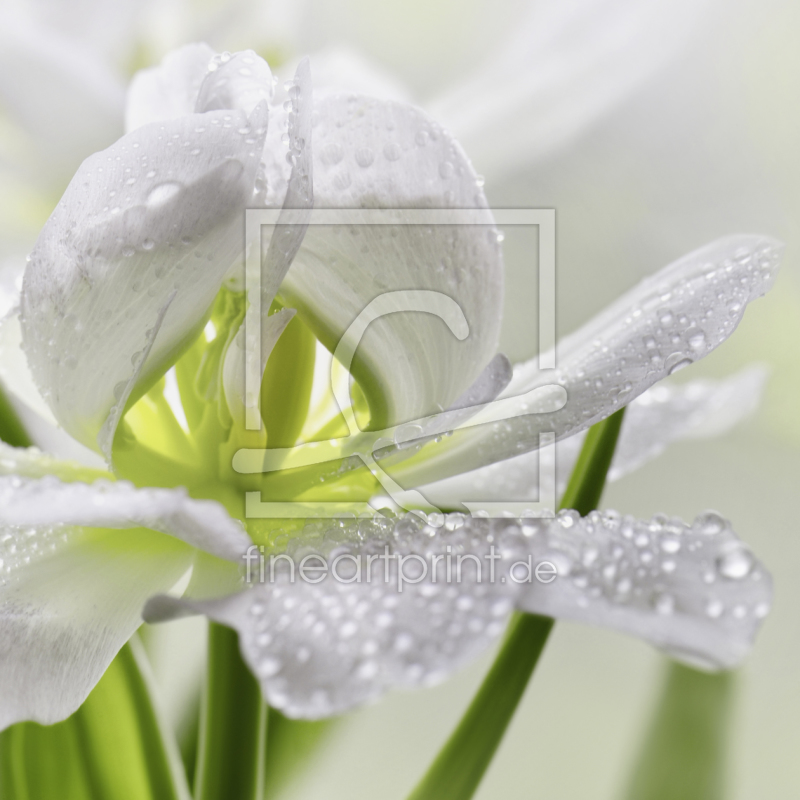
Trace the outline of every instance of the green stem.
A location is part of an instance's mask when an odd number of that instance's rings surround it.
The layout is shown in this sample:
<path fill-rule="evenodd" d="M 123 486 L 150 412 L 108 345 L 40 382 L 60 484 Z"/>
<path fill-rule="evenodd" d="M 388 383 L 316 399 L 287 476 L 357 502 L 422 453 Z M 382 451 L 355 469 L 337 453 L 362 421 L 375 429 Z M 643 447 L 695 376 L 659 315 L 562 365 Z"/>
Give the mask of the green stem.
<path fill-rule="evenodd" d="M 14 447 L 30 447 L 32 442 L 17 414 L 10 402 L 4 390 L 0 387 L 0 440 Z"/>
<path fill-rule="evenodd" d="M 135 635 L 119 653 L 80 709 L 65 721 L 47 727 L 29 722 L 17 724 L 0 733 L 0 796 L 15 800 L 126 800 L 132 798 L 154 800 L 189 800 L 189 791 L 172 734 L 153 702 L 152 676 L 141 644 Z"/>
<path fill-rule="evenodd" d="M 468 709 L 424 777 L 411 794 L 408 800 L 468 800 L 472 798 L 502 739 L 532 675 L 554 623 L 552 619 L 531 614 L 515 613 L 500 651 Z M 584 516 L 596 507 L 602 495 L 608 469 L 612 460 L 624 413 L 622 409 L 594 426 L 589 431 L 561 503 L 560 508 L 574 508 Z"/>
<path fill-rule="evenodd" d="M 210 622 L 209 631 L 207 680 L 201 715 L 195 784 L 195 797 L 199 800 L 262 800 L 264 789 L 264 771 L 267 724 L 267 708 L 262 699 L 259 685 L 242 659 L 236 631 Z"/>
<path fill-rule="evenodd" d="M 625 799 L 630 800 L 722 800 L 724 793 L 725 766 L 730 714 L 735 683 L 732 673 L 707 674 L 672 662 L 668 669 L 665 686 L 649 732 L 645 739 Z"/>

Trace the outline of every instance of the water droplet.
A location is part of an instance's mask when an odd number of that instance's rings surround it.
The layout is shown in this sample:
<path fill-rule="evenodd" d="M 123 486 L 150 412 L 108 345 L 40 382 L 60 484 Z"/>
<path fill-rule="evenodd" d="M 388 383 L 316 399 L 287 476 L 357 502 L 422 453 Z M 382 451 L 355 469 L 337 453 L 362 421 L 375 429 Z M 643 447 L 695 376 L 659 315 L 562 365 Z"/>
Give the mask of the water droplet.
<path fill-rule="evenodd" d="M 665 593 L 661 593 L 654 598 L 653 605 L 654 609 L 661 615 L 669 615 L 673 613 L 675 606 L 675 599 L 672 595 Z"/>
<path fill-rule="evenodd" d="M 386 159 L 390 161 L 395 161 L 399 159 L 402 155 L 402 151 L 400 147 L 395 143 L 391 142 L 386 144 L 383 149 L 383 153 Z"/>
<path fill-rule="evenodd" d="M 715 512 L 711 511 L 707 511 L 696 518 L 695 525 L 704 535 L 715 535 L 721 533 L 727 526 L 727 522 L 722 516 Z"/>
<path fill-rule="evenodd" d="M 439 174 L 442 179 L 446 179 L 452 176 L 455 170 L 454 165 L 449 161 L 443 161 L 439 166 Z"/>
<path fill-rule="evenodd" d="M 355 157 L 356 163 L 363 168 L 369 167 L 374 161 L 375 156 L 372 150 L 367 147 L 362 147 L 356 150 Z"/>
<path fill-rule="evenodd" d="M 713 619 L 717 619 L 723 614 L 725 607 L 721 600 L 715 599 L 711 599 L 707 604 L 705 609 L 707 616 Z"/>
<path fill-rule="evenodd" d="M 171 200 L 179 195 L 183 188 L 182 184 L 173 181 L 169 181 L 158 185 L 151 190 L 147 197 L 146 203 L 151 206 L 160 206 Z"/>
<path fill-rule="evenodd" d="M 698 331 L 691 334 L 688 339 L 688 342 L 691 348 L 695 350 L 700 350 L 704 348 L 706 341 L 705 335 L 702 331 Z"/>
<path fill-rule="evenodd" d="M 740 580 L 748 576 L 752 570 L 754 565 L 754 560 L 752 555 L 748 551 L 743 548 L 738 548 L 718 558 L 717 563 L 717 570 L 722 576 L 731 580 Z"/>
<path fill-rule="evenodd" d="M 402 445 L 412 441 L 421 437 L 423 433 L 423 430 L 421 426 L 416 424 L 408 424 L 398 427 L 395 432 L 394 439 L 395 444 Z"/>
<path fill-rule="evenodd" d="M 669 375 L 672 375 L 692 364 L 692 359 L 689 358 L 680 353 L 674 353 L 668 357 L 664 363 Z"/>

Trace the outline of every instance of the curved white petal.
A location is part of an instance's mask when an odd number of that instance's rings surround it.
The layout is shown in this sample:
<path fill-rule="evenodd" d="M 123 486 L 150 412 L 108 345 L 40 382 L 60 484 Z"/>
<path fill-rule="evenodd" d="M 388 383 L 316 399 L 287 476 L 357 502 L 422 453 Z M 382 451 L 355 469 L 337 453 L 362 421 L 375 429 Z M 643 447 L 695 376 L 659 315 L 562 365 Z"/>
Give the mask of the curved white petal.
<path fill-rule="evenodd" d="M 252 193 L 265 134 L 266 106 L 260 106 L 249 119 L 240 111 L 215 111 L 146 126 L 126 135 L 114 146 L 85 160 L 39 237 L 25 273 L 22 302 L 23 341 L 33 376 L 58 421 L 69 433 L 91 449 L 104 449 L 97 440 L 105 422 L 130 395 L 131 402 L 164 371 L 202 324 L 227 270 L 243 250 L 243 213 Z M 114 431 L 103 432 L 109 446 Z"/>
<path fill-rule="evenodd" d="M 100 479 L 90 484 L 78 482 L 65 483 L 53 475 L 32 480 L 14 476 L 0 478 L 0 523 L 19 527 L 41 525 L 74 525 L 107 528 L 146 527 L 169 535 L 220 558 L 238 561 L 251 542 L 241 525 L 230 517 L 221 505 L 214 501 L 190 499 L 184 489 L 139 489 L 124 481 L 113 482 Z"/>
<path fill-rule="evenodd" d="M 128 89 L 125 112 L 125 128 L 128 133 L 148 123 L 165 121 L 188 115 L 194 112 L 200 86 L 208 74 L 208 68 L 215 54 L 214 50 L 205 43 L 194 43 L 185 45 L 167 54 L 159 65 L 138 71 L 134 76 Z"/>
<path fill-rule="evenodd" d="M 458 137 L 480 170 L 494 179 L 525 163 L 543 157 L 564 146 L 646 83 L 656 72 L 676 56 L 700 26 L 710 2 L 657 0 L 645 4 L 635 0 L 569 0 L 558 3 L 533 3 L 510 37 L 456 86 L 427 105 L 432 115 L 443 122 Z"/>
<path fill-rule="evenodd" d="M 108 532 L 96 529 L 39 523 L 18 527 L 0 521 L 0 640 L 0 729 L 19 721 L 32 720 L 48 725 L 66 718 L 80 706 L 124 643 L 140 625 L 142 604 L 154 593 L 169 591 L 191 566 L 192 553 L 189 547 L 158 533 L 142 530 Z M 45 494 L 38 498 L 39 508 L 44 508 Z"/>
<path fill-rule="evenodd" d="M 661 384 L 650 389 L 634 400 L 627 408 L 608 478 L 613 482 L 659 456 L 671 443 L 684 439 L 703 438 L 720 435 L 736 425 L 755 410 L 760 399 L 766 378 L 766 371 L 757 364 L 721 381 L 701 379 L 680 385 Z M 555 497 L 564 491 L 585 438 L 585 432 L 561 440 L 552 447 L 526 453 L 421 487 L 422 494 L 436 507 L 454 509 L 468 502 L 480 506 L 480 502 L 513 502 L 538 501 L 540 497 Z"/>
<path fill-rule="evenodd" d="M 594 512 L 582 520 L 575 512 L 563 512 L 553 520 L 471 519 L 459 514 L 425 520 L 413 514 L 399 520 L 315 522 L 307 532 L 319 543 L 325 538 L 324 560 L 306 560 L 305 579 L 284 561 L 275 562 L 275 581 L 267 580 L 228 598 L 204 601 L 157 598 L 148 605 L 144 616 L 162 617 L 180 608 L 201 612 L 239 631 L 242 654 L 260 681 L 266 701 L 289 716 L 314 718 L 341 712 L 394 688 L 436 683 L 485 648 L 500 634 L 514 606 L 526 611 L 582 621 L 639 636 L 683 660 L 712 669 L 732 667 L 746 654 L 771 600 L 771 579 L 722 518 L 710 511 L 690 526 L 662 516 L 643 522 L 611 512 Z M 298 567 L 315 550 L 298 539 L 290 552 Z M 326 563 L 327 573 L 312 569 Z"/>
<path fill-rule="evenodd" d="M 645 280 L 572 335 L 557 344 L 558 369 L 539 371 L 537 359 L 516 366 L 513 380 L 500 397 L 517 398 L 539 386 L 555 383 L 566 389 L 568 400 L 561 410 L 544 414 L 531 414 L 459 431 L 442 443 L 430 443 L 420 455 L 392 469 L 392 477 L 407 486 L 429 483 L 537 449 L 542 432 L 554 432 L 559 440 L 574 435 L 626 405 L 659 380 L 711 352 L 735 330 L 748 303 L 764 294 L 773 284 L 783 246 L 773 240 L 756 236 L 735 236 L 720 240 L 688 255 Z M 388 457 L 386 466 L 404 454 Z"/>
<path fill-rule="evenodd" d="M 251 50 L 246 50 L 233 55 L 223 54 L 215 57 L 210 63 L 205 77 L 199 89 L 194 110 L 199 113 L 215 110 L 240 109 L 249 115 L 262 102 L 269 103 L 272 98 L 273 88 L 272 74 L 266 62 Z"/>
<path fill-rule="evenodd" d="M 298 312 L 332 352 L 358 314 L 379 295 L 395 290 L 429 290 L 446 294 L 460 305 L 469 327 L 469 336 L 460 343 L 435 316 L 408 312 L 392 314 L 371 324 L 360 345 L 352 369 L 370 400 L 374 426 L 434 413 L 455 400 L 476 378 L 496 350 L 502 302 L 502 258 L 493 227 L 476 225 L 450 226 L 380 226 L 360 224 L 350 216 L 348 225 L 311 225 L 282 286 L 281 297 Z M 486 201 L 473 170 L 459 145 L 423 112 L 410 106 L 351 95 L 325 97 L 315 103 L 314 146 L 314 208 L 376 209 L 486 208 Z"/>

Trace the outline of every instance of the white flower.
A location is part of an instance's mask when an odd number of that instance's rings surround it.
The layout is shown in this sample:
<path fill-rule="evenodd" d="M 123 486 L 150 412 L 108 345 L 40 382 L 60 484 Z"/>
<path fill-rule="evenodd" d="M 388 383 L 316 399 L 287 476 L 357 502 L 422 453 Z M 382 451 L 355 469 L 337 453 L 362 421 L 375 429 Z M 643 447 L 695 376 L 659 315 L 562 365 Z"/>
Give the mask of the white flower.
<path fill-rule="evenodd" d="M 252 52 L 218 56 L 200 44 L 183 48 L 134 80 L 127 104 L 131 130 L 114 145 L 84 162 L 37 241 L 24 277 L 21 318 L 5 321 L 9 331 L 19 324 L 32 377 L 55 419 L 75 438 L 105 455 L 120 477 L 133 477 L 139 488 L 97 472 L 5 447 L 0 458 L 0 569 L 0 636 L 7 644 L 0 659 L 0 727 L 25 718 L 52 723 L 75 710 L 141 620 L 146 602 L 150 619 L 198 610 L 239 630 L 243 649 L 270 703 L 296 716 L 319 716 L 348 708 L 396 685 L 417 685 L 441 678 L 493 641 L 514 607 L 599 624 L 635 634 L 692 663 L 724 668 L 740 661 L 770 605 L 770 577 L 720 516 L 708 513 L 689 526 L 665 517 L 641 522 L 606 511 L 581 519 L 571 511 L 544 522 L 429 517 L 309 523 L 292 548 L 318 547 L 327 555 L 372 555 L 384 545 L 420 565 L 459 548 L 481 558 L 492 545 L 500 550 L 495 582 L 468 578 L 443 588 L 428 576 L 395 593 L 399 561 L 377 583 L 303 582 L 242 586 L 238 571 L 249 548 L 276 532 L 244 516 L 244 489 L 300 494 L 322 477 L 338 499 L 376 488 L 339 467 L 290 470 L 268 477 L 233 472 L 229 456 L 251 436 L 240 426 L 245 398 L 239 360 L 245 299 L 240 286 L 243 211 L 249 205 L 281 206 L 290 226 L 272 236 L 264 258 L 260 301 L 266 309 L 277 295 L 330 348 L 373 297 L 409 287 L 445 292 L 462 308 L 470 334 L 460 342 L 438 320 L 394 314 L 371 325 L 352 368 L 375 420 L 388 425 L 449 407 L 474 386 L 495 353 L 501 307 L 502 260 L 494 230 L 478 226 L 351 233 L 306 226 L 311 207 L 395 208 L 487 207 L 474 172 L 459 145 L 423 112 L 410 106 L 353 96 L 327 96 L 313 106 L 307 63 L 301 63 L 286 106 L 273 104 L 270 68 Z M 501 372 L 487 386 L 508 399 L 517 415 L 503 423 L 474 426 L 421 448 L 396 448 L 381 462 L 404 487 L 418 487 L 532 451 L 545 430 L 567 439 L 635 399 L 666 375 L 713 350 L 735 330 L 747 303 L 765 293 L 774 278 L 780 247 L 768 238 L 740 235 L 719 241 L 680 260 L 641 284 L 560 345 L 557 379 L 569 399 L 558 411 L 538 414 L 521 405 L 534 389 L 553 380 L 530 363 L 517 366 L 507 388 Z M 696 420 L 646 438 L 635 422 L 620 451 L 629 462 L 648 458 L 673 437 L 697 431 L 726 388 L 679 392 L 674 404 Z M 551 582 L 517 583 L 512 564 L 528 558 L 553 563 L 559 575 Z M 189 435 L 172 418 L 161 377 L 173 364 Z M 261 350 L 281 352 L 289 311 L 266 317 Z M 295 412 L 277 400 L 262 412 L 283 422 Z M 301 370 L 295 366 L 280 376 L 291 384 Z M 16 381 L 25 382 L 24 362 L 18 359 Z"/>

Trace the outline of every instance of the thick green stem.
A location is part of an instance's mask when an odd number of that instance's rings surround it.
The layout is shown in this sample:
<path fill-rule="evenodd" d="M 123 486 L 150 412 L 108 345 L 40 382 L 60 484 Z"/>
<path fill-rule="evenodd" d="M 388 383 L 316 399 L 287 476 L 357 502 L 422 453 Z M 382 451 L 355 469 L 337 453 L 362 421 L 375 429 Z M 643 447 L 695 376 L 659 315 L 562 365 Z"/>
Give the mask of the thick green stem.
<path fill-rule="evenodd" d="M 735 683 L 732 673 L 707 674 L 673 662 L 668 669 L 665 686 L 649 732 L 645 739 L 630 783 L 624 797 L 628 800 L 720 800 L 724 797 L 724 784 L 729 721 Z"/>
<path fill-rule="evenodd" d="M 264 789 L 264 771 L 267 724 L 267 708 L 262 698 L 259 685 L 240 655 L 237 632 L 220 625 L 209 623 L 208 668 L 200 725 L 195 792 L 196 800 L 262 800 Z"/>
<path fill-rule="evenodd" d="M 552 619 L 535 615 L 516 613 L 513 618 L 499 654 L 464 716 L 424 777 L 411 794 L 408 800 L 469 800 L 474 794 L 499 745 L 528 684 L 554 623 Z M 595 508 L 600 501 L 618 437 L 624 413 L 624 409 L 590 428 L 561 504 L 561 508 L 572 508 L 585 515 Z"/>
<path fill-rule="evenodd" d="M 65 721 L 48 727 L 28 722 L 15 725 L 0 733 L 0 796 L 9 800 L 128 800 L 189 800 L 189 794 L 178 752 L 167 725 L 161 718 L 153 701 L 152 679 L 142 646 L 135 636 L 120 652 L 80 709 Z"/>

